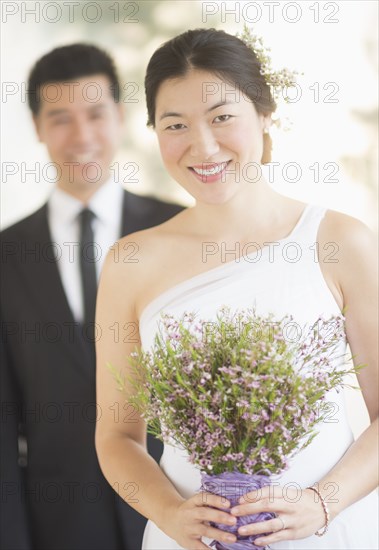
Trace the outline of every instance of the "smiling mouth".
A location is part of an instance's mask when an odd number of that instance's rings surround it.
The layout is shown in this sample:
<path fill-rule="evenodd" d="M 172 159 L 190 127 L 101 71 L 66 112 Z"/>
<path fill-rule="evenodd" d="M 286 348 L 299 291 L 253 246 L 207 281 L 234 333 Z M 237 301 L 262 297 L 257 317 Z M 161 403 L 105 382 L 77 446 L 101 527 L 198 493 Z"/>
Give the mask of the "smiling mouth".
<path fill-rule="evenodd" d="M 204 166 L 205 166 L 203 163 L 202 167 L 198 166 L 190 166 L 189 169 L 194 172 L 198 175 L 202 177 L 213 176 L 219 174 L 224 171 L 227 166 L 231 161 L 230 160 L 225 162 L 219 163 L 208 164 L 206 169 Z"/>
<path fill-rule="evenodd" d="M 80 164 L 85 164 L 90 162 L 94 160 L 96 155 L 95 156 L 95 152 L 88 152 L 90 153 L 85 153 L 72 155 L 72 162 L 77 162 Z"/>

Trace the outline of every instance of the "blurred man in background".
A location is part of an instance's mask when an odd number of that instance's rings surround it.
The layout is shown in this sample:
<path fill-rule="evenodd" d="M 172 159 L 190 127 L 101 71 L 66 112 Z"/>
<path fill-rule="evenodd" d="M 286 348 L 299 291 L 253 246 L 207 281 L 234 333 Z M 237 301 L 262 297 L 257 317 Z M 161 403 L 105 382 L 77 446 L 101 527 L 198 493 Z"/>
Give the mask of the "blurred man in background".
<path fill-rule="evenodd" d="M 76 44 L 55 49 L 40 59 L 29 74 L 28 99 L 38 137 L 45 145 L 57 172 L 56 183 L 46 203 L 37 211 L 2 232 L 2 276 L 1 285 L 2 347 L 1 380 L 3 409 L 1 429 L 2 507 L 1 543 L 2 550 L 139 550 L 146 520 L 121 499 L 105 479 L 99 467 L 94 444 L 95 423 L 101 412 L 96 405 L 95 386 L 95 339 L 101 337 L 100 328 L 94 326 L 96 287 L 103 260 L 112 244 L 122 236 L 163 222 L 180 211 L 183 207 L 130 193 L 111 177 L 110 166 L 120 142 L 123 119 L 119 82 L 111 57 L 93 45 Z M 105 327 L 114 331 L 115 338 L 135 338 L 135 332 L 125 319 L 125 327 Z M 132 480 L 122 479 L 119 483 L 130 488 L 130 499 L 138 498 L 138 489 Z M 149 449 L 156 460 L 160 458 L 161 444 L 150 438 Z M 19 447 L 22 441 L 27 442 L 26 464 L 21 467 Z M 128 421 L 128 411 L 114 410 L 115 421 Z M 130 242 L 130 261 L 138 261 L 138 251 Z"/>

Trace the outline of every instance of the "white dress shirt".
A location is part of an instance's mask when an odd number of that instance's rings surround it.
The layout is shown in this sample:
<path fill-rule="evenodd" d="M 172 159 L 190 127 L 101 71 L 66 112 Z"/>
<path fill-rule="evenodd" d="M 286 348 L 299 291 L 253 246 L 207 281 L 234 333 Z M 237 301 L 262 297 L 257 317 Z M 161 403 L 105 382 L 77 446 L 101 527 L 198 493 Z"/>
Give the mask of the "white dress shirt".
<path fill-rule="evenodd" d="M 82 202 L 55 186 L 48 200 L 48 222 L 52 239 L 57 256 L 57 262 L 59 271 L 68 302 L 75 320 L 79 322 L 83 321 L 83 299 L 82 294 L 79 255 L 80 230 L 78 215 L 85 206 Z M 96 215 L 92 227 L 94 232 L 95 246 L 97 254 L 95 263 L 97 276 L 99 278 L 102 266 L 109 249 L 121 235 L 123 188 L 111 178 L 94 194 L 86 206 Z"/>

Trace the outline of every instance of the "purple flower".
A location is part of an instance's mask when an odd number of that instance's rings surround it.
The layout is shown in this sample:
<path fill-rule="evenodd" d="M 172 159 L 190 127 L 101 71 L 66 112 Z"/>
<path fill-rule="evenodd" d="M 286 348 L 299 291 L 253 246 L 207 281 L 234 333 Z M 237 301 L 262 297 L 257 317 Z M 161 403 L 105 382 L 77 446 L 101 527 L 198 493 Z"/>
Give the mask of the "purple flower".
<path fill-rule="evenodd" d="M 271 316 L 260 316 L 253 310 L 231 312 L 230 308 L 222 308 L 215 319 L 200 319 L 192 312 L 186 312 L 180 319 L 170 314 L 162 314 L 162 324 L 159 336 L 150 350 L 131 356 L 144 376 L 142 413 L 147 423 L 151 422 L 156 433 L 172 439 L 187 451 L 191 461 L 205 471 L 212 469 L 217 474 L 226 469 L 238 468 L 242 472 L 253 473 L 265 468 L 278 473 L 288 464 L 288 458 L 305 442 L 320 418 L 313 412 L 316 393 L 322 401 L 327 391 L 339 387 L 342 374 L 337 370 L 335 337 L 330 344 L 324 321 L 307 332 L 303 326 L 302 338 L 296 342 L 287 341 L 283 329 L 291 316 L 278 320 Z M 343 337 L 343 325 L 341 329 L 338 335 Z"/>

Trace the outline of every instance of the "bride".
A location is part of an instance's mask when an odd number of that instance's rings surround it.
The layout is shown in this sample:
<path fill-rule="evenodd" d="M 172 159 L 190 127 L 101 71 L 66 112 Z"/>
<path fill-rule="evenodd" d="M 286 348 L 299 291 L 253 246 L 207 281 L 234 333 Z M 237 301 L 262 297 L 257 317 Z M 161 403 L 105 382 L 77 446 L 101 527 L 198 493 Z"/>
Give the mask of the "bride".
<path fill-rule="evenodd" d="M 287 549 L 376 549 L 377 539 L 377 441 L 378 393 L 376 285 L 374 240 L 368 228 L 356 219 L 314 204 L 306 204 L 279 194 L 270 187 L 259 168 L 269 160 L 271 115 L 277 108 L 269 87 L 269 75 L 261 75 L 261 62 L 247 42 L 221 31 L 203 29 L 187 31 L 164 44 L 154 53 L 148 65 L 145 83 L 149 122 L 157 133 L 162 159 L 169 174 L 195 198 L 195 204 L 159 226 L 126 236 L 117 243 L 120 255 L 109 252 L 100 281 L 96 321 L 101 327 L 101 337 L 97 343 L 97 399 L 102 412 L 96 428 L 96 448 L 104 475 L 126 501 L 149 520 L 144 534 L 143 549 L 205 549 L 212 540 L 234 542 L 237 537 L 210 525 L 211 521 L 233 526 L 236 516 L 265 511 L 275 512 L 274 520 L 248 525 L 246 534 L 261 534 L 254 544 Z M 334 421 L 322 424 L 318 436 L 294 458 L 270 497 L 263 490 L 259 499 L 252 499 L 231 510 L 224 498 L 208 493 L 199 493 L 200 473 L 182 450 L 166 443 L 159 467 L 146 451 L 146 425 L 134 410 L 132 415 L 108 370 L 107 363 L 130 374 L 128 359 L 137 343 L 147 349 L 153 342 L 162 310 L 179 316 L 186 310 L 195 310 L 204 318 L 212 318 L 223 304 L 242 309 L 254 305 L 259 313 L 291 314 L 301 322 L 311 323 L 320 316 L 345 312 L 346 339 L 357 362 L 365 365 L 358 378 L 372 424 L 355 442 L 347 420 L 343 392 L 333 395 L 336 413 Z M 138 339 L 127 330 L 119 341 L 114 341 L 113 325 L 138 328 Z M 126 414 L 117 422 L 114 415 L 115 403 Z M 127 249 L 131 242 L 137 251 L 131 262 Z M 336 252 L 331 262 L 329 244 L 334 243 Z M 296 487 L 301 487 L 301 497 L 295 499 Z"/>

